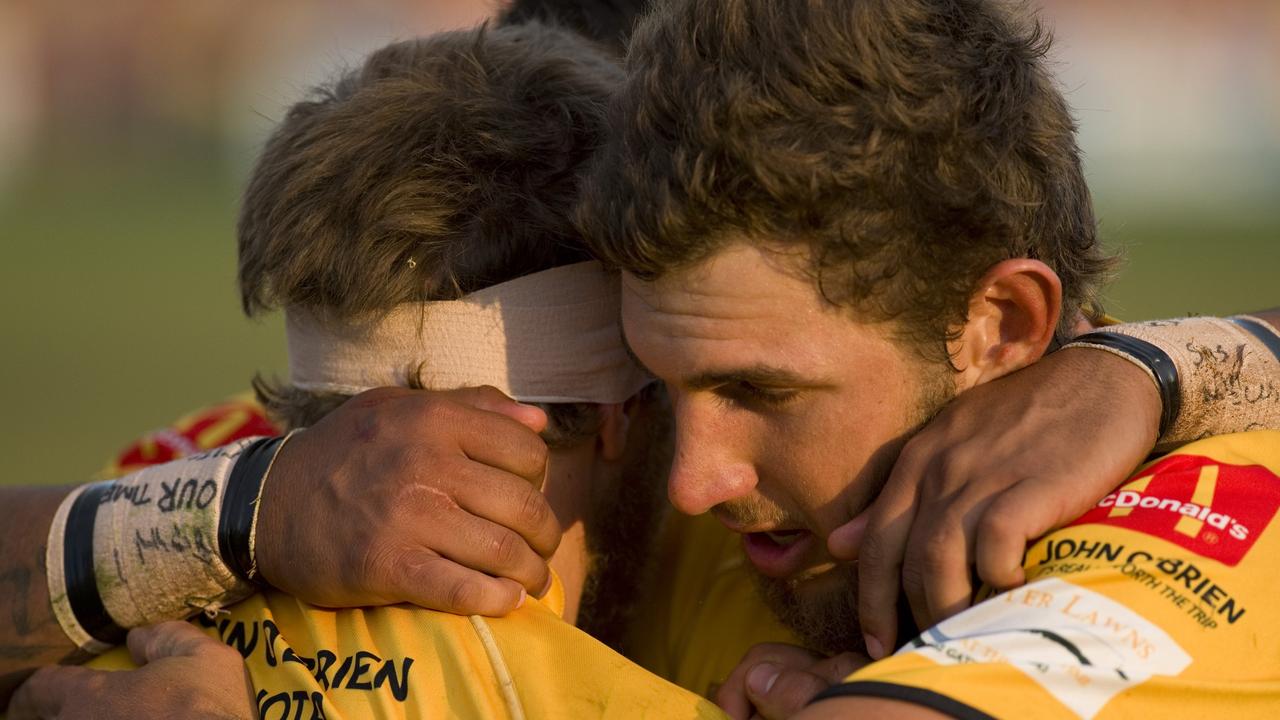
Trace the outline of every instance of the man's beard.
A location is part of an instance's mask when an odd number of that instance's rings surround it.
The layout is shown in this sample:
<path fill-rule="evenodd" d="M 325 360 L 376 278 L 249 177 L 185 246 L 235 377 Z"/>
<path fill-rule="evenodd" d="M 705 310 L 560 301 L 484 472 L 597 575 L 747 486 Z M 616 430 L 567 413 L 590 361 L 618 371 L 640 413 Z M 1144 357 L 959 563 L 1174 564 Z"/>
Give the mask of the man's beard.
<path fill-rule="evenodd" d="M 857 570 L 854 564 L 840 564 L 829 570 L 823 579 L 823 583 L 832 583 L 837 587 L 818 594 L 813 593 L 802 598 L 795 580 L 767 577 L 757 572 L 751 573 L 766 604 L 778 619 L 798 636 L 806 647 L 829 654 L 847 651 L 865 652 L 857 611 Z"/>
<path fill-rule="evenodd" d="M 645 412 L 653 415 L 647 424 L 647 437 L 641 438 L 639 458 L 624 465 L 618 484 L 602 483 L 592 489 L 591 506 L 584 524 L 589 566 L 582 594 L 577 626 L 600 641 L 619 651 L 653 567 L 653 549 L 668 507 L 666 500 L 666 474 L 670 470 L 673 444 L 673 423 L 665 397 L 659 390 Z"/>
<path fill-rule="evenodd" d="M 830 654 L 853 651 L 865 654 L 866 650 L 858 616 L 858 572 L 856 563 L 840 563 L 827 570 L 818 578 L 802 575 L 791 578 L 774 578 L 751 572 L 761 596 L 774 615 L 811 649 Z M 922 387 L 910 429 L 884 447 L 869 460 L 868 481 L 877 496 L 884 486 L 905 443 L 925 426 L 955 395 L 951 378 L 930 373 Z M 905 640 L 918 634 L 904 598 L 899 597 L 899 638 Z M 800 589 L 806 583 L 820 583 L 821 587 Z"/>

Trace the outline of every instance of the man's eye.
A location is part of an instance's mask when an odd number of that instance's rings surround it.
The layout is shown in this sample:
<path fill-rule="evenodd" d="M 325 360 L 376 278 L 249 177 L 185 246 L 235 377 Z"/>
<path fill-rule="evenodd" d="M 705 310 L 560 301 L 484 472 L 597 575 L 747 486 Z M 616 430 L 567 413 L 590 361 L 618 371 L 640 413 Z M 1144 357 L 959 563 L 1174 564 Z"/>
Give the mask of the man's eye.
<path fill-rule="evenodd" d="M 800 394 L 799 390 L 766 388 L 761 387 L 749 382 L 744 381 L 721 386 L 715 393 L 722 398 L 735 404 L 751 407 L 780 407 L 796 399 Z"/>

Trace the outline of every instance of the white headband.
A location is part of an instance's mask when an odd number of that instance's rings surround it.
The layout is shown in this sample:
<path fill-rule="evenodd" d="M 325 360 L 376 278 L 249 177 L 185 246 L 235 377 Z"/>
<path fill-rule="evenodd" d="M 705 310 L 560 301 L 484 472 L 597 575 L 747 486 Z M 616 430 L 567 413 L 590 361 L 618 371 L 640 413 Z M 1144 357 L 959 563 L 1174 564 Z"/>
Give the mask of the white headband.
<path fill-rule="evenodd" d="M 440 390 L 489 384 L 522 402 L 569 402 L 614 403 L 627 400 L 652 379 L 626 353 L 618 323 L 620 300 L 618 275 L 606 273 L 597 261 L 559 267 L 483 289 L 457 301 L 409 303 L 367 323 L 325 322 L 322 314 L 295 307 L 285 309 L 291 384 L 306 391 L 354 394 L 380 386 L 407 386 L 410 373 L 420 368 L 423 387 Z"/>

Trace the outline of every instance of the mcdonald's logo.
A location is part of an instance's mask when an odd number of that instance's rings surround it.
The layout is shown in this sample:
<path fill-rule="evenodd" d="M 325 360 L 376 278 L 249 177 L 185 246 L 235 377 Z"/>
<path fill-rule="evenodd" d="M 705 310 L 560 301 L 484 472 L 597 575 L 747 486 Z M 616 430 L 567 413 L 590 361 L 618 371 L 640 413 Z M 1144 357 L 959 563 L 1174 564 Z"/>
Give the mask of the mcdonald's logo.
<path fill-rule="evenodd" d="M 1280 478 L 1262 466 L 1244 466 L 1220 463 L 1204 456 L 1174 455 L 1159 461 L 1104 498 L 1092 509 L 1070 525 L 1103 524 L 1132 529 L 1170 541 L 1200 555 L 1234 566 L 1243 558 L 1258 536 L 1270 523 L 1280 505 Z"/>

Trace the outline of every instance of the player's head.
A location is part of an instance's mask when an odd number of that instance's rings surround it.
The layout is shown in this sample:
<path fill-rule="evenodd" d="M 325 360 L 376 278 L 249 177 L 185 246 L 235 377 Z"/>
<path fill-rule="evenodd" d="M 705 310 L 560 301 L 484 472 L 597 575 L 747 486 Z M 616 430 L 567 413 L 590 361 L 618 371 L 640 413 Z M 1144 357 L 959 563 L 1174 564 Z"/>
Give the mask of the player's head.
<path fill-rule="evenodd" d="M 240 285 L 244 310 L 251 316 L 277 307 L 319 310 L 332 322 L 356 322 L 411 302 L 455 300 L 479 289 L 591 258 L 569 217 L 584 162 L 605 136 L 604 106 L 621 73 L 601 51 L 571 32 L 535 23 L 446 33 L 390 45 L 372 54 L 361 66 L 293 106 L 267 142 L 248 184 L 238 225 Z M 273 399 L 274 409 L 292 424 L 305 425 L 333 406 L 334 398 L 285 391 Z"/>
<path fill-rule="evenodd" d="M 603 49 L 571 32 L 535 22 L 442 34 L 388 46 L 372 54 L 361 66 L 292 108 L 266 144 L 247 189 L 238 228 L 242 301 L 247 314 L 283 306 L 291 324 L 299 315 L 316 320 L 307 331 L 321 334 L 320 351 L 351 328 L 366 328 L 408 307 L 433 323 L 449 325 L 436 302 L 458 300 L 481 290 L 496 292 L 534 274 L 591 258 L 570 216 L 584 164 L 604 138 L 607 99 L 621 81 L 621 70 Z M 588 519 L 588 543 L 611 552 L 642 542 L 649 527 L 643 520 L 651 507 L 660 507 L 660 482 L 620 474 L 647 470 L 626 464 L 626 454 L 646 434 L 662 435 L 656 425 L 616 420 L 622 412 L 654 418 L 642 393 L 623 405 L 631 386 L 614 400 L 547 403 L 552 461 L 548 484 L 553 486 L 557 459 L 592 454 L 594 511 Z M 304 385 L 296 372 L 287 385 L 258 384 L 260 397 L 287 426 L 306 426 L 348 398 L 341 382 Z M 608 296 L 614 307 L 597 334 L 625 361 L 617 336 L 616 288 Z M 438 386 L 438 367 L 428 362 L 407 370 L 407 382 Z M 443 347 L 445 359 L 468 367 L 471 347 Z M 625 543 L 600 538 L 605 530 L 629 533 Z M 515 353 L 500 342 L 479 351 Z M 376 358 L 378 347 L 357 347 Z M 603 436 L 607 431 L 614 441 L 610 452 Z M 553 368 L 572 375 L 575 368 Z"/>
<path fill-rule="evenodd" d="M 833 647 L 856 645 L 851 567 L 832 568 L 824 543 L 827 533 L 865 506 L 881 485 L 905 438 L 953 394 L 1032 362 L 1093 294 L 1110 261 L 1099 247 L 1069 109 L 1045 68 L 1046 36 L 992 2 L 977 0 L 672 0 L 640 23 L 629 47 L 628 78 L 613 107 L 614 134 L 585 185 L 580 219 L 598 255 L 623 270 L 624 332 L 637 357 L 667 384 L 676 413 L 677 447 L 668 490 L 674 505 L 688 513 L 711 511 L 745 534 L 748 551 L 783 615 L 818 644 Z"/>

